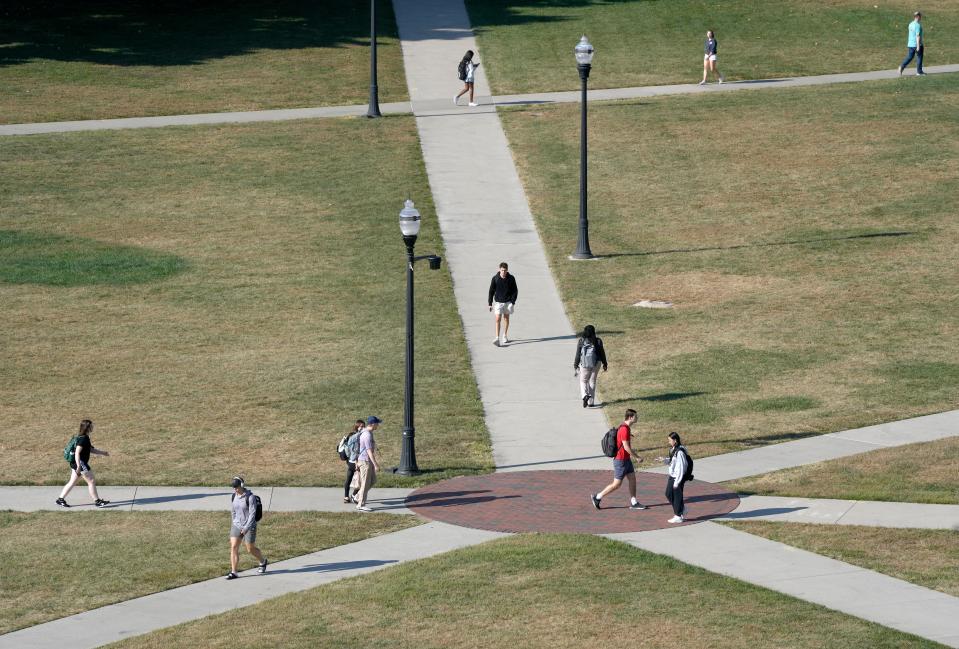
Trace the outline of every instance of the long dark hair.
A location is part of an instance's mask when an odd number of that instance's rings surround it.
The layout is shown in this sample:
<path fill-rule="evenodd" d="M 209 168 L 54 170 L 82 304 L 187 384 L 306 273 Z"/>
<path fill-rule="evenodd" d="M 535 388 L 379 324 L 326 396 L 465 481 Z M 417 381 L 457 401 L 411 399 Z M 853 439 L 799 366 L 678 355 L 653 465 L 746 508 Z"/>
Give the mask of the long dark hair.
<path fill-rule="evenodd" d="M 79 429 L 79 436 L 85 436 L 89 434 L 93 428 L 93 423 L 90 419 L 85 419 L 81 421 Z"/>
<path fill-rule="evenodd" d="M 682 443 L 679 435 L 675 432 L 670 432 L 667 437 L 675 441 L 676 445 L 671 448 L 669 454 L 669 458 L 671 459 L 679 449 Z"/>
<path fill-rule="evenodd" d="M 364 427 L 365 423 L 362 419 L 357 419 L 353 425 L 351 433 L 354 433 L 358 431 Z"/>
<path fill-rule="evenodd" d="M 582 338 L 589 341 L 593 346 L 597 346 L 597 339 L 595 329 L 593 325 L 589 324 L 584 327 L 582 334 Z"/>
<path fill-rule="evenodd" d="M 467 50 L 462 60 L 463 62 L 467 62 L 471 61 L 475 53 L 471 50 Z"/>

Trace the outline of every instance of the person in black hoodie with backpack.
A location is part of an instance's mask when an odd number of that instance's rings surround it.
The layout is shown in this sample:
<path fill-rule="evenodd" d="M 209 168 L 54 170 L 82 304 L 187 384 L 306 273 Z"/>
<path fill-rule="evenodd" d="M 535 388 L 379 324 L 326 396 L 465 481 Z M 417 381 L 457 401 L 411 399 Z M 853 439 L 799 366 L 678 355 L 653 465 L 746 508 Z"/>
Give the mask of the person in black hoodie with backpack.
<path fill-rule="evenodd" d="M 585 326 L 577 345 L 573 366 L 579 377 L 583 407 L 593 406 L 595 401 L 596 380 L 601 366 L 604 372 L 608 370 L 608 364 L 602 339 L 597 336 L 594 326 L 590 324 Z"/>
<path fill-rule="evenodd" d="M 686 511 L 683 498 L 683 489 L 685 482 L 693 479 L 692 470 L 692 460 L 682 443 L 679 435 L 675 432 L 670 432 L 667 437 L 670 448 L 668 457 L 657 458 L 669 467 L 668 472 L 665 496 L 672 506 L 675 515 L 666 522 L 673 524 L 684 523 Z"/>

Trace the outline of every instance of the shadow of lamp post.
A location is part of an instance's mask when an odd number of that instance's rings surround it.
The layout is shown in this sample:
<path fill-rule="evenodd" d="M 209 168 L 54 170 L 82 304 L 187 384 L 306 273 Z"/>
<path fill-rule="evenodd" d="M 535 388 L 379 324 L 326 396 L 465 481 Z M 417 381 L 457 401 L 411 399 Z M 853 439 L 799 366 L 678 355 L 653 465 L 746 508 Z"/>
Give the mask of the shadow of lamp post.
<path fill-rule="evenodd" d="M 415 208 L 412 200 L 407 199 L 404 207 L 399 216 L 399 222 L 403 240 L 407 249 L 407 274 L 406 331 L 404 409 L 404 422 L 402 432 L 402 442 L 399 466 L 393 472 L 403 475 L 415 475 L 419 473 L 415 452 L 414 401 L 414 278 L 413 271 L 415 262 L 426 259 L 431 270 L 439 270 L 442 258 L 435 255 L 414 256 L 414 247 L 420 227 L 420 214 Z"/>
<path fill-rule="evenodd" d="M 581 81 L 581 140 L 579 224 L 576 250 L 570 258 L 578 260 L 594 258 L 589 246 L 587 207 L 587 82 L 590 72 L 594 49 L 584 34 L 574 49 L 574 52 Z"/>

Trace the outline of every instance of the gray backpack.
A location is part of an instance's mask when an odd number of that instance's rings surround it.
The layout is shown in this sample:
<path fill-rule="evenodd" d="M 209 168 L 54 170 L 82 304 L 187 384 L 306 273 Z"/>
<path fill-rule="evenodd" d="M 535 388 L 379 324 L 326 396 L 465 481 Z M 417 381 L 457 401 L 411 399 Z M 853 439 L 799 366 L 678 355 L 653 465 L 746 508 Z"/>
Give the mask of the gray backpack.
<path fill-rule="evenodd" d="M 595 368 L 597 361 L 596 347 L 588 340 L 584 338 L 582 347 L 580 361 L 581 359 L 581 366 L 586 369 L 591 369 Z"/>

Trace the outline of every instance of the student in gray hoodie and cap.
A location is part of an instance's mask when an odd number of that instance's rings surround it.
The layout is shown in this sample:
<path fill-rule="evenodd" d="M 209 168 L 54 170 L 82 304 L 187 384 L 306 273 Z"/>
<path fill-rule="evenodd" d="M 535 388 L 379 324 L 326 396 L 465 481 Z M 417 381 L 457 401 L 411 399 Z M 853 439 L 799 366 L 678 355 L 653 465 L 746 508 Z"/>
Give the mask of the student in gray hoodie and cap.
<path fill-rule="evenodd" d="M 229 580 L 236 579 L 239 560 L 239 546 L 242 539 L 248 552 L 258 560 L 259 564 L 257 572 L 261 574 L 266 573 L 268 562 L 259 549 L 255 544 L 257 529 L 257 520 L 256 516 L 259 499 L 251 490 L 246 489 L 242 476 L 235 476 L 232 481 L 234 492 L 231 497 L 232 503 L 232 523 L 230 535 L 230 547 L 231 569 L 225 578 Z"/>

